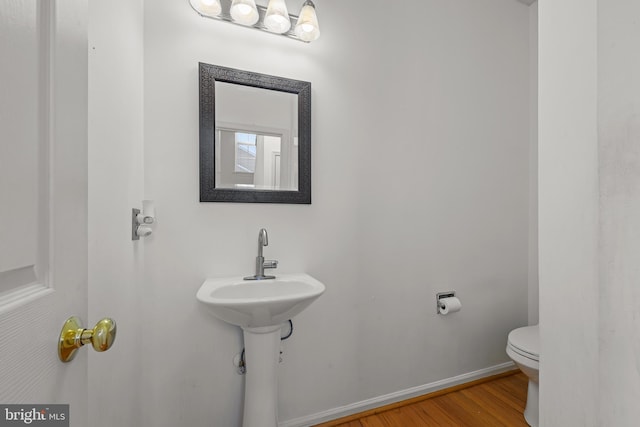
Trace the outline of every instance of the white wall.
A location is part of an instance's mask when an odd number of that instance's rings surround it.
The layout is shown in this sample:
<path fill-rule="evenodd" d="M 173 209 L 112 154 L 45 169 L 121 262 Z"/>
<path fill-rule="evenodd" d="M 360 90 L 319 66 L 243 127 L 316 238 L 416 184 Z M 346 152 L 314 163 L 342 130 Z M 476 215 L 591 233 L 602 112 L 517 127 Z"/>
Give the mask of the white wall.
<path fill-rule="evenodd" d="M 542 426 L 601 426 L 597 419 L 598 407 L 598 220 L 597 45 L 597 0 L 568 0 L 563 2 L 541 2 L 539 6 L 539 261 L 541 354 L 540 389 L 540 413 Z"/>
<path fill-rule="evenodd" d="M 537 1 L 529 7 L 529 54 L 530 88 L 529 96 L 530 106 L 529 124 L 530 134 L 529 159 L 529 273 L 528 296 L 528 314 L 529 324 L 533 325 L 539 323 L 539 298 L 538 255 L 538 5 Z"/>
<path fill-rule="evenodd" d="M 637 142 L 640 135 L 640 88 L 637 83 L 640 66 L 640 29 L 637 24 L 640 6 L 633 0 L 610 2 L 593 1 L 543 2 L 540 6 L 540 236 L 541 364 L 541 412 L 543 425 L 584 426 L 612 425 L 625 427 L 637 425 L 639 415 L 640 381 L 638 366 L 640 359 L 640 294 L 637 283 L 640 248 L 640 155 Z"/>
<path fill-rule="evenodd" d="M 636 426 L 640 417 L 640 369 L 640 290 L 638 286 L 640 247 L 640 86 L 640 27 L 638 23 L 640 4 L 633 0 L 624 0 L 615 2 L 598 2 L 598 112 L 600 199 L 600 260 L 599 315 L 600 325 L 599 374 L 600 410 L 598 425 Z"/>
<path fill-rule="evenodd" d="M 157 426 L 239 425 L 244 379 L 236 374 L 230 360 L 243 347 L 240 330 L 210 317 L 195 301 L 195 292 L 206 277 L 247 274 L 252 271 L 259 227 L 267 227 L 271 239 L 264 255 L 281 261 L 277 272 L 306 271 L 328 285 L 326 294 L 295 319 L 295 334 L 285 343 L 280 375 L 280 419 L 288 420 L 506 362 L 505 348 L 507 331 L 527 323 L 528 244 L 529 56 L 528 8 L 511 0 L 412 1 L 413 13 L 406 17 L 400 10 L 362 1 L 317 4 L 323 37 L 310 45 L 198 17 L 185 1 L 161 0 L 145 7 L 144 50 L 144 84 L 145 194 L 157 202 L 158 228 L 145 245 L 145 281 L 140 324 L 145 330 L 140 349 L 146 375 L 140 391 L 147 424 Z M 313 204 L 309 206 L 198 203 L 198 106 L 197 65 L 199 61 L 312 82 Z M 462 312 L 444 319 L 435 314 L 435 292 L 456 289 L 465 304 Z M 380 30 L 386 22 L 405 22 L 391 31 Z M 393 179 L 379 179 L 383 167 Z M 360 7 L 370 8 L 363 22 Z"/>
<path fill-rule="evenodd" d="M 90 392 L 89 410 L 92 427 L 131 426 L 145 425 L 141 420 L 141 383 L 144 375 L 153 375 L 145 372 L 145 363 L 141 358 L 142 312 L 140 304 L 142 288 L 143 240 L 136 242 L 131 241 L 131 208 L 140 208 L 143 197 L 143 79 L 142 0 L 117 0 L 106 2 L 89 1 L 89 299 L 89 319 L 82 319 L 91 326 L 104 316 L 115 318 L 118 328 L 116 341 L 110 351 L 101 354 L 90 350 L 89 388 Z"/>
<path fill-rule="evenodd" d="M 528 213 L 529 16 L 527 7 L 512 1 L 456 1 L 452 2 L 413 2 L 410 16 L 401 8 L 378 7 L 374 16 L 403 23 L 400 28 L 377 34 L 378 53 L 371 64 L 380 74 L 374 73 L 380 100 L 373 109 L 364 112 L 371 137 L 362 142 L 360 172 L 358 287 L 362 301 L 358 302 L 359 396 L 371 397 L 427 383 L 504 362 L 506 337 L 511 328 L 527 325 Z M 435 293 L 455 289 L 463 302 L 463 312 L 443 319 L 434 310 Z M 386 180 L 379 179 L 382 166 L 387 168 Z M 394 139 L 382 139 L 391 133 Z"/>

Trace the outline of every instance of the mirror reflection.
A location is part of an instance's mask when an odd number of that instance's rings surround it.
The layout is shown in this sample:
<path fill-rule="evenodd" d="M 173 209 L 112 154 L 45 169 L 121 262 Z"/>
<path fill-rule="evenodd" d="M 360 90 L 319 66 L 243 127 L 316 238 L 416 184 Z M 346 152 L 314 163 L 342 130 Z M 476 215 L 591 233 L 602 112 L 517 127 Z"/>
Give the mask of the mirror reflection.
<path fill-rule="evenodd" d="M 216 139 L 216 188 L 257 189 L 294 191 L 298 190 L 297 173 L 297 145 L 294 140 L 292 148 L 293 159 L 289 162 L 282 162 L 283 148 L 286 147 L 289 136 L 285 134 L 270 134 L 263 132 L 249 129 L 227 128 L 218 128 Z"/>
<path fill-rule="evenodd" d="M 216 102 L 219 107 L 216 112 L 215 164 L 215 188 L 298 191 L 298 135 L 297 128 L 298 114 L 297 95 L 289 93 L 221 82 L 215 82 Z"/>

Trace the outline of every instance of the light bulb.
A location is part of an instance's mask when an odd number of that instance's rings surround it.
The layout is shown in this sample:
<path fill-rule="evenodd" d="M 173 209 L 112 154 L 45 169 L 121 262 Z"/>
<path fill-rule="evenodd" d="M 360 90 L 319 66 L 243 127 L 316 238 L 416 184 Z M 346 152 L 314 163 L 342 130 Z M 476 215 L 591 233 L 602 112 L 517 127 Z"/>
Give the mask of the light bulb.
<path fill-rule="evenodd" d="M 285 0 L 270 0 L 269 2 L 264 20 L 264 24 L 268 31 L 280 34 L 287 32 L 290 28 L 291 24 Z"/>
<path fill-rule="evenodd" d="M 201 14 L 207 16 L 216 17 L 220 15 L 222 9 L 221 7 L 220 0 L 190 0 L 192 7 Z"/>
<path fill-rule="evenodd" d="M 239 4 L 236 8 L 237 13 L 241 15 L 247 15 L 251 13 L 251 7 L 245 4 Z"/>
<path fill-rule="evenodd" d="M 302 40 L 308 42 L 318 39 L 320 32 L 314 4 L 311 0 L 307 0 L 303 5 L 295 29 L 295 34 Z"/>
<path fill-rule="evenodd" d="M 230 13 L 234 21 L 240 24 L 244 25 L 251 26 L 257 23 L 259 16 L 256 5 L 254 0 L 233 0 L 231 8 Z"/>

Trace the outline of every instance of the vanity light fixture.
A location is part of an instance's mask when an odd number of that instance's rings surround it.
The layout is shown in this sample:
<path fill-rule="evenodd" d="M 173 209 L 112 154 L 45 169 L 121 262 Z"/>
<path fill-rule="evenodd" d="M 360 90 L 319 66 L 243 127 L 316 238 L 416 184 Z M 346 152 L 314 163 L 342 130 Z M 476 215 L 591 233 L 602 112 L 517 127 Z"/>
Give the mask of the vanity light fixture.
<path fill-rule="evenodd" d="M 269 0 L 267 7 L 256 5 L 255 0 L 189 0 L 191 6 L 199 14 L 204 17 L 241 25 L 281 35 L 308 43 L 318 39 L 320 32 L 314 3 L 310 0 L 305 1 L 298 16 L 289 14 L 285 0 Z"/>

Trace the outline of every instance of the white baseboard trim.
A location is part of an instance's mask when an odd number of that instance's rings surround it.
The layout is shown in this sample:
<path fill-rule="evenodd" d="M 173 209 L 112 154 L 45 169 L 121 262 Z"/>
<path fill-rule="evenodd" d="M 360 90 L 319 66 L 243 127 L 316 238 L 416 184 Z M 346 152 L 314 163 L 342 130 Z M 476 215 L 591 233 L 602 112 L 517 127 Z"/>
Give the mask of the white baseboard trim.
<path fill-rule="evenodd" d="M 279 421 L 278 427 L 306 427 L 340 418 L 366 411 L 379 407 L 409 399 L 451 387 L 508 371 L 517 368 L 512 361 L 464 374 L 423 385 L 414 387 L 343 406 L 302 417 L 280 422 Z"/>

